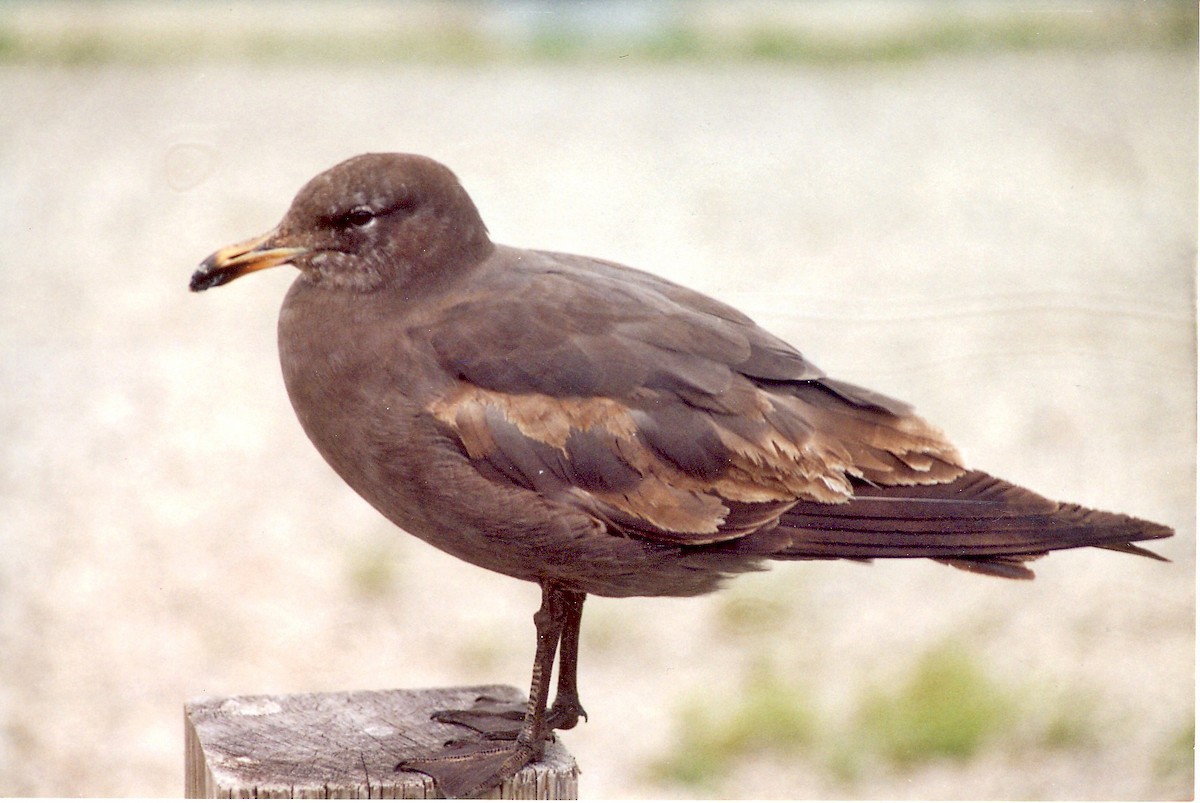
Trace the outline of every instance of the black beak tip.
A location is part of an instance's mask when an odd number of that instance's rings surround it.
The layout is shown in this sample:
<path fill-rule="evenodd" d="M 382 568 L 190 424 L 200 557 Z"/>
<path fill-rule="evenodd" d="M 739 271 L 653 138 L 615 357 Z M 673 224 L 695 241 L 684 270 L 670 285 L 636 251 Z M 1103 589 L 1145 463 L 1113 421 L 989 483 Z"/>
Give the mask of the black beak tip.
<path fill-rule="evenodd" d="M 230 276 L 223 272 L 212 271 L 206 263 L 192 275 L 189 284 L 189 289 L 193 292 L 201 292 L 224 284 L 229 280 Z"/>

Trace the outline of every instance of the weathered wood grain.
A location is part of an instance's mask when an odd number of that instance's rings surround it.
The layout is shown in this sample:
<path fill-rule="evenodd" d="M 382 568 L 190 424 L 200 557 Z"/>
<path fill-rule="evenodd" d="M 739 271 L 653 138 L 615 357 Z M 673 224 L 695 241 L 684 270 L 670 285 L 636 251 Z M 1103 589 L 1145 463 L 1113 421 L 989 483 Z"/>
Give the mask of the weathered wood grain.
<path fill-rule="evenodd" d="M 419 799 L 439 797 L 431 778 L 420 773 L 394 771 L 397 761 L 437 748 L 449 739 L 469 737 L 473 733 L 465 728 L 432 721 L 429 714 L 439 709 L 468 707 L 480 695 L 523 701 L 522 692 L 508 685 L 453 688 L 269 695 L 194 699 L 185 705 L 185 796 L 191 798 L 402 798 Z M 505 799 L 575 799 L 578 794 L 576 762 L 560 741 L 548 745 L 544 760 L 523 769 L 491 796 Z"/>

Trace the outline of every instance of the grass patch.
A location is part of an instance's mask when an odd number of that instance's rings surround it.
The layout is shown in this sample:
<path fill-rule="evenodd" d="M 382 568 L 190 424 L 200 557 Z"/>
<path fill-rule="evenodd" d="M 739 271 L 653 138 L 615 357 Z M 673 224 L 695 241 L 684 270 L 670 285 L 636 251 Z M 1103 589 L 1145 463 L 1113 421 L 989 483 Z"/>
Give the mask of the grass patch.
<path fill-rule="evenodd" d="M 1154 771 L 1159 780 L 1166 783 L 1182 781 L 1182 787 L 1191 788 L 1194 782 L 1195 758 L 1195 724 L 1194 719 L 1178 730 L 1175 736 L 1169 739 L 1156 756 L 1154 764 Z"/>
<path fill-rule="evenodd" d="M 1044 703 L 1042 707 L 1047 712 L 1033 739 L 1037 747 L 1053 750 L 1069 750 L 1093 746 L 1098 743 L 1101 728 L 1096 719 L 1096 701 L 1092 695 L 1076 692 L 1065 696 L 1061 696 Z"/>
<path fill-rule="evenodd" d="M 803 687 L 780 678 L 791 676 L 772 671 L 752 672 L 741 691 L 725 695 L 698 693 L 676 711 L 675 743 L 665 755 L 647 766 L 648 781 L 679 785 L 702 797 L 721 796 L 732 791 L 724 784 L 732 768 L 753 758 L 760 767 L 804 765 L 824 775 L 850 797 L 863 777 L 904 779 L 922 766 L 940 762 L 969 762 L 986 750 L 1008 762 L 1035 761 L 1049 753 L 1061 751 L 1085 761 L 1097 760 L 1113 737 L 1103 724 L 1102 699 L 1085 688 L 1047 689 L 1027 681 L 1008 682 L 987 672 L 984 664 L 967 646 L 949 641 L 926 651 L 900 680 L 886 687 L 871 685 L 862 687 L 850 705 L 851 716 L 823 711 Z M 1152 768 L 1160 783 L 1175 788 L 1192 782 L 1195 729 L 1189 724 L 1163 743 Z"/>
<path fill-rule="evenodd" d="M 861 707 L 858 728 L 865 742 L 881 755 L 897 764 L 909 765 L 937 758 L 966 759 L 971 757 L 989 740 L 1011 724 L 1010 712 L 1014 704 L 1011 693 L 991 680 L 965 650 L 949 645 L 936 648 L 922 657 L 909 678 L 898 689 L 874 690 L 867 694 Z"/>
<path fill-rule="evenodd" d="M 728 771 L 732 764 L 751 755 L 768 754 L 794 758 L 797 752 L 813 745 L 818 728 L 817 717 L 801 690 L 783 682 L 771 672 L 759 672 L 750 679 L 730 710 L 727 699 L 711 694 L 695 698 L 679 710 L 677 726 L 677 744 L 672 753 L 649 766 L 650 775 L 654 780 L 678 783 L 690 787 L 709 788 Z"/>

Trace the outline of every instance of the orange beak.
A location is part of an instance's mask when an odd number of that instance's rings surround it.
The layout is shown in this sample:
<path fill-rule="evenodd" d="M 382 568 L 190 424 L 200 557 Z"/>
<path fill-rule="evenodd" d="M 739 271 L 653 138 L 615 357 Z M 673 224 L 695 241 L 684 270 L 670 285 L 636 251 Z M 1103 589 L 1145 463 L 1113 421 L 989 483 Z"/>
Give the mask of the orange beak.
<path fill-rule="evenodd" d="M 225 284 L 249 273 L 288 263 L 309 250 L 301 247 L 278 247 L 270 245 L 276 231 L 272 231 L 265 235 L 222 248 L 205 259 L 191 278 L 189 286 L 192 291 L 199 292 Z"/>

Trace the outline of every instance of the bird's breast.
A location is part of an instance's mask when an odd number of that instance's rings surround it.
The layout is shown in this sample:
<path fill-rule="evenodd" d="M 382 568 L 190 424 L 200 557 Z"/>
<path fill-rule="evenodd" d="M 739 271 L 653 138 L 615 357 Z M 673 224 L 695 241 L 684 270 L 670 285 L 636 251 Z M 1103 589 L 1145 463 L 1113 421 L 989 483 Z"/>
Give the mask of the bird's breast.
<path fill-rule="evenodd" d="M 381 462 L 371 459 L 380 449 L 400 444 L 411 445 L 412 456 L 403 462 L 418 465 L 429 438 L 416 430 L 422 425 L 424 401 L 435 393 L 438 373 L 432 352 L 402 315 L 381 307 L 369 296 L 320 289 L 297 283 L 289 293 L 280 314 L 278 335 L 282 371 L 289 398 L 305 432 L 321 454 L 348 483 L 378 507 L 383 500 L 372 498 L 378 489 L 392 487 L 373 474 Z"/>

